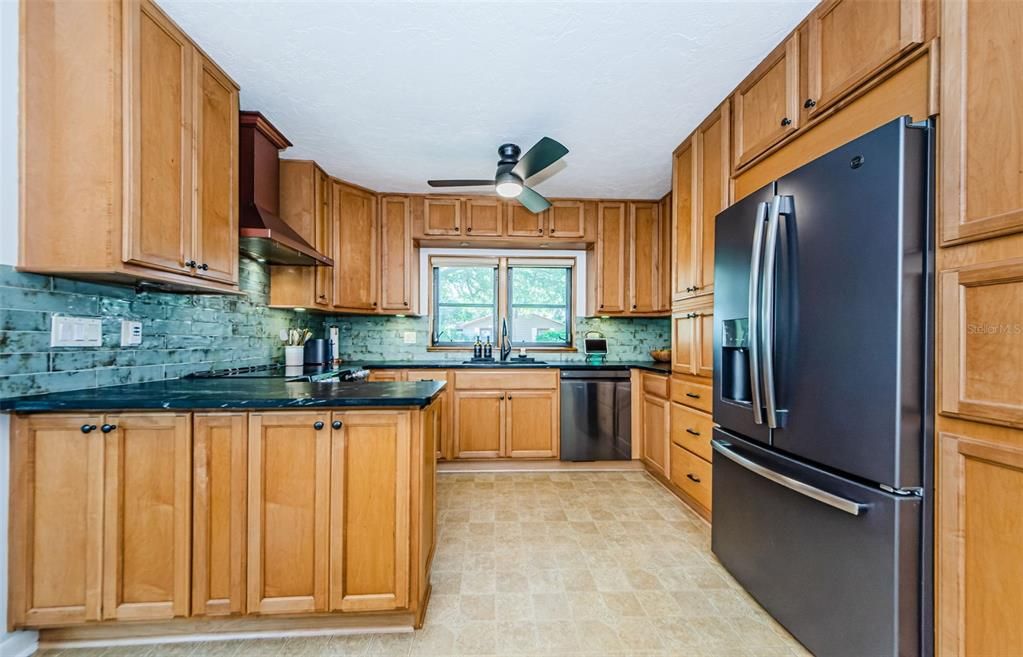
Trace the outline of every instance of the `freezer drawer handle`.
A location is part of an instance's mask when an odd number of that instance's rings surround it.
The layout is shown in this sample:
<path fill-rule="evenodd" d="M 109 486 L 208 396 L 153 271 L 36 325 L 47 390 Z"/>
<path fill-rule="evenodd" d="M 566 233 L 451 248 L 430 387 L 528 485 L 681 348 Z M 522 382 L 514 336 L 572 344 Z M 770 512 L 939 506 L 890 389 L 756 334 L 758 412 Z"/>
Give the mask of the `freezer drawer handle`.
<path fill-rule="evenodd" d="M 800 494 L 852 515 L 858 516 L 866 512 L 868 506 L 833 494 L 773 471 L 746 458 L 732 450 L 728 444 L 714 439 L 712 443 L 714 451 L 742 467 L 773 482 Z"/>

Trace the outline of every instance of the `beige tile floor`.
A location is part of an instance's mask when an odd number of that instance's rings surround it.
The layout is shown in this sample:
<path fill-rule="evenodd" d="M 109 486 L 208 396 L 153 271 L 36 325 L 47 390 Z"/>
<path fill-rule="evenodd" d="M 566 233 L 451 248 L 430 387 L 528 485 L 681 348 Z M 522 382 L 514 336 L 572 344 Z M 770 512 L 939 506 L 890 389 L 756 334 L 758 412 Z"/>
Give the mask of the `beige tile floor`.
<path fill-rule="evenodd" d="M 710 527 L 644 472 L 572 472 L 556 473 L 444 474 L 438 480 L 438 545 L 433 566 L 433 592 L 423 630 L 412 633 L 216 642 L 150 647 L 42 651 L 46 657 L 200 657 L 392 655 L 398 657 L 420 656 L 665 657 L 789 657 L 809 654 L 741 589 L 710 554 Z"/>

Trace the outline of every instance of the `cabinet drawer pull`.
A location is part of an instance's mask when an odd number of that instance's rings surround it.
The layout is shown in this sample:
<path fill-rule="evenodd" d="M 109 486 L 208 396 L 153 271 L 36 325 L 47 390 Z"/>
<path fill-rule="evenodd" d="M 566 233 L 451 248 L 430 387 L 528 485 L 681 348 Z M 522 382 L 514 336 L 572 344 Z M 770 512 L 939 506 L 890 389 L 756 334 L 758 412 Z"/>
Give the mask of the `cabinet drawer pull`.
<path fill-rule="evenodd" d="M 702 434 L 701 433 L 690 428 L 686 428 L 685 431 L 690 434 L 694 436 L 699 436 Z"/>
<path fill-rule="evenodd" d="M 331 425 L 333 429 L 337 430 L 342 428 L 343 424 L 340 420 L 334 420 Z"/>
<path fill-rule="evenodd" d="M 104 434 L 109 433 L 116 429 L 118 425 L 110 424 L 103 424 L 100 429 Z M 92 428 L 95 429 L 94 425 Z"/>
<path fill-rule="evenodd" d="M 697 476 L 691 473 L 687 473 L 686 477 L 695 483 L 701 483 L 701 479 Z"/>
<path fill-rule="evenodd" d="M 700 395 L 695 393 L 687 392 L 686 391 L 685 395 L 690 398 L 696 399 L 700 399 Z"/>
<path fill-rule="evenodd" d="M 323 429 L 324 425 L 324 421 L 318 421 L 314 422 L 313 427 L 315 430 L 319 430 Z"/>
<path fill-rule="evenodd" d="M 80 427 L 81 433 L 87 434 L 96 429 L 96 425 L 84 424 Z"/>

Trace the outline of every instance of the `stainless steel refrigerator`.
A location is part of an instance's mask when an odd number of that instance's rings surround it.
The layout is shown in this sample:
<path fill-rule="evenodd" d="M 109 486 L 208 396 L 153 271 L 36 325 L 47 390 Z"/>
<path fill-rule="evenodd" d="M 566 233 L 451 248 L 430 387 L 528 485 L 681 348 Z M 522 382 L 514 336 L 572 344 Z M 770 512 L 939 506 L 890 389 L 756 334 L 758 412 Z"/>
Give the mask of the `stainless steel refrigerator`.
<path fill-rule="evenodd" d="M 720 561 L 765 609 L 816 655 L 918 655 L 931 653 L 931 424 L 932 206 L 932 124 L 899 118 L 837 148 L 732 205 L 716 217 L 714 327 L 714 432 L 712 549 Z"/>

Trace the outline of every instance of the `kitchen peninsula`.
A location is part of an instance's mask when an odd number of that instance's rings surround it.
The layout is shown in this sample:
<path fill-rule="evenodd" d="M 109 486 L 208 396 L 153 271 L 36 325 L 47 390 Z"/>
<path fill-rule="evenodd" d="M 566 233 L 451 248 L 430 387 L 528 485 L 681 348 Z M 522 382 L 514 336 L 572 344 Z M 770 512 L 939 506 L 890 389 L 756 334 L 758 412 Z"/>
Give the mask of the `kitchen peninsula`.
<path fill-rule="evenodd" d="M 316 628 L 421 626 L 427 600 L 435 524 L 435 451 L 430 448 L 440 427 L 437 399 L 444 382 L 382 383 L 295 383 L 277 379 L 181 379 L 0 400 L 0 412 L 12 412 L 11 620 L 15 626 L 49 628 L 54 640 Z"/>

